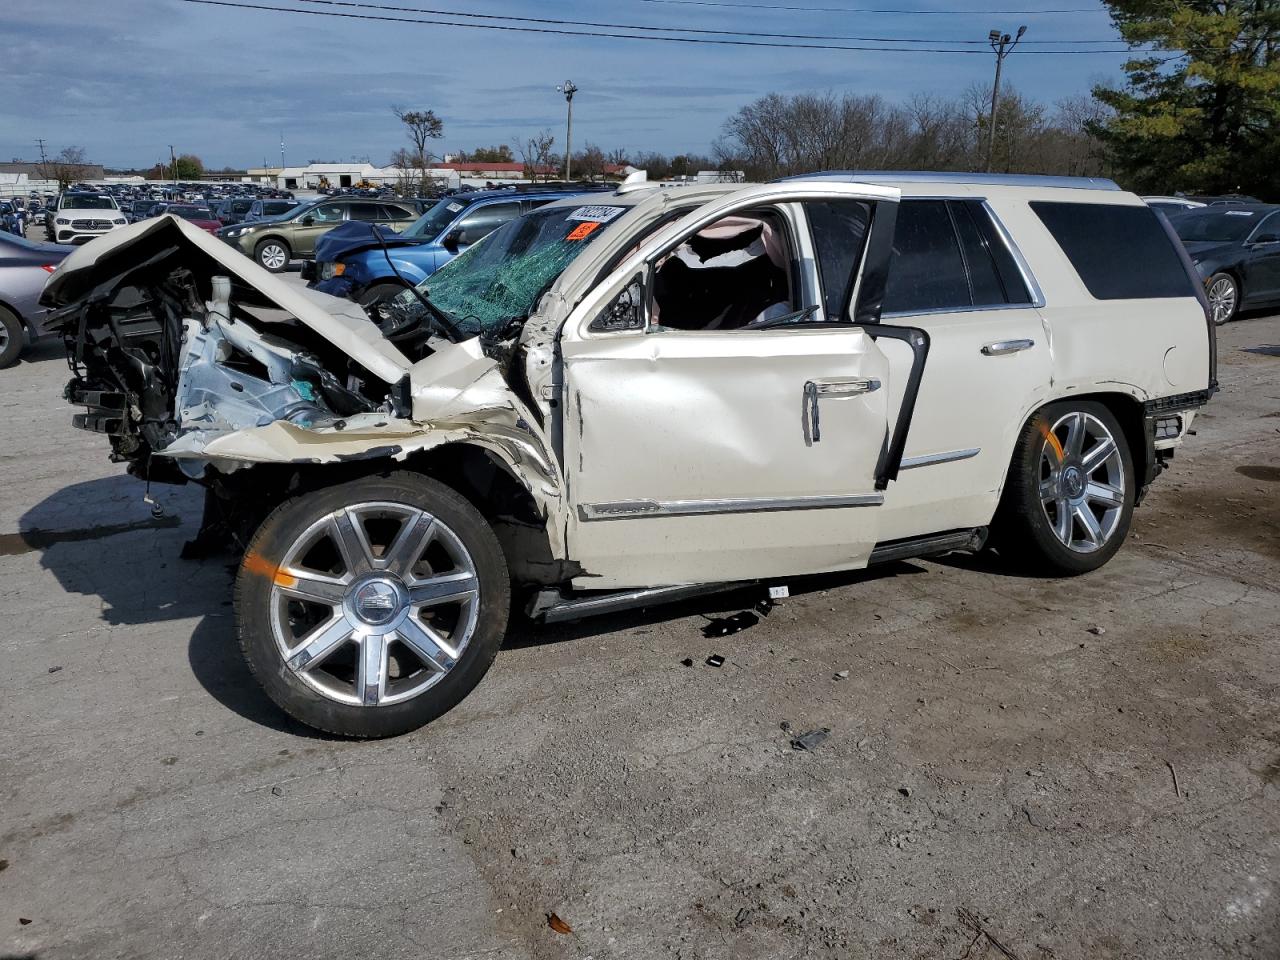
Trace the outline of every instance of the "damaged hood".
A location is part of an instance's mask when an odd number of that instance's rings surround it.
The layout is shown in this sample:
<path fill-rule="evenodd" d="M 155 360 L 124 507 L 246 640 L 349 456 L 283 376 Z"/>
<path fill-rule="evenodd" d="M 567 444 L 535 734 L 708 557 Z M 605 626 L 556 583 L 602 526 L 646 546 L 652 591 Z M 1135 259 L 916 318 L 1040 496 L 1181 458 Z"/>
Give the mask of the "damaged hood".
<path fill-rule="evenodd" d="M 364 221 L 348 221 L 322 235 L 316 242 L 315 257 L 317 262 L 332 263 L 348 254 L 372 248 L 380 248 L 379 237 L 391 248 L 409 245 L 419 245 L 425 242 L 422 238 L 406 238 L 388 228 Z"/>
<path fill-rule="evenodd" d="M 389 385 L 399 382 L 413 365 L 383 334 L 356 303 L 295 286 L 275 276 L 232 247 L 198 227 L 170 214 L 118 229 L 74 250 L 49 278 L 39 302 L 49 308 L 68 308 L 99 291 L 108 292 L 140 263 L 173 252 L 181 255 L 184 266 L 206 276 L 231 275 L 259 304 L 284 310 Z"/>

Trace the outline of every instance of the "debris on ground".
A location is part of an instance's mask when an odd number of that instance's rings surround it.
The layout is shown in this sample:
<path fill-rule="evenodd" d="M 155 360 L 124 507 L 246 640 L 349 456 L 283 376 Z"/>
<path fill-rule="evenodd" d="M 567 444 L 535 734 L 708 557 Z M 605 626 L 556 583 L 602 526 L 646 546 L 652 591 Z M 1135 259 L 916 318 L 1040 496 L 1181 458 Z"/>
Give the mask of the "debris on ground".
<path fill-rule="evenodd" d="M 810 751 L 814 750 L 824 742 L 830 736 L 830 728 L 823 728 L 812 730 L 793 739 L 791 745 L 794 750 Z"/>
<path fill-rule="evenodd" d="M 957 915 L 962 924 L 975 934 L 974 944 L 980 938 L 984 937 L 991 946 L 1008 960 L 1019 960 L 1017 954 L 997 939 L 992 934 L 982 919 L 972 912 L 961 906 L 957 911 Z"/>
<path fill-rule="evenodd" d="M 271 793 L 275 796 L 282 796 L 283 792 L 282 788 L 278 786 L 272 786 Z"/>
<path fill-rule="evenodd" d="M 850 674 L 850 670 L 843 670 L 835 673 L 832 679 L 840 680 L 849 678 Z"/>
<path fill-rule="evenodd" d="M 728 636 L 737 633 L 754 626 L 760 622 L 759 616 L 749 611 L 743 611 L 728 617 L 710 618 L 702 630 L 703 636 L 708 638 Z"/>
<path fill-rule="evenodd" d="M 52 674 L 60 671 L 64 668 L 60 665 L 56 665 L 48 668 L 47 673 Z"/>
<path fill-rule="evenodd" d="M 1104 627 L 1098 626 L 1094 626 L 1089 628 L 1087 632 L 1091 634 L 1096 636 L 1100 636 L 1105 635 L 1106 631 Z"/>
<path fill-rule="evenodd" d="M 547 925 L 554 931 L 560 934 L 567 935 L 571 935 L 573 931 L 572 927 L 555 913 L 552 912 L 547 915 Z"/>
<path fill-rule="evenodd" d="M 911 796 L 912 792 L 909 787 L 899 787 L 897 792 L 904 797 L 908 798 Z"/>
<path fill-rule="evenodd" d="M 1178 774 L 1175 766 L 1170 760 L 1165 760 L 1165 762 L 1171 772 L 1175 794 L 1181 799 L 1183 796 L 1179 783 Z"/>
<path fill-rule="evenodd" d="M 706 664 L 712 667 L 717 668 L 721 668 L 726 661 L 724 656 L 717 654 L 713 654 L 706 659 Z"/>
<path fill-rule="evenodd" d="M 682 665 L 686 667 L 692 667 L 694 663 L 693 658 L 684 658 L 681 662 Z"/>

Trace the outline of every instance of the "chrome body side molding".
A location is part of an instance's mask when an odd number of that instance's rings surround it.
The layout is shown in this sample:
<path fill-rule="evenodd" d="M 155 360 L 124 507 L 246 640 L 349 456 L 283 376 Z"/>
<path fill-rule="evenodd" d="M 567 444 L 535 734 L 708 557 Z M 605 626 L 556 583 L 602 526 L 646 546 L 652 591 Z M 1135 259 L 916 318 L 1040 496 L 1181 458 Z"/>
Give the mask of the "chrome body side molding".
<path fill-rule="evenodd" d="M 945 463 L 960 461 L 975 457 L 981 452 L 980 447 L 962 450 L 942 452 L 904 459 L 900 469 L 905 470 Z"/>
<path fill-rule="evenodd" d="M 647 517 L 704 515 L 736 513 L 768 512 L 881 506 L 885 500 L 882 493 L 859 495 L 808 496 L 784 498 L 746 498 L 668 501 L 632 500 L 580 505 L 579 510 L 580 520 L 593 521 Z"/>

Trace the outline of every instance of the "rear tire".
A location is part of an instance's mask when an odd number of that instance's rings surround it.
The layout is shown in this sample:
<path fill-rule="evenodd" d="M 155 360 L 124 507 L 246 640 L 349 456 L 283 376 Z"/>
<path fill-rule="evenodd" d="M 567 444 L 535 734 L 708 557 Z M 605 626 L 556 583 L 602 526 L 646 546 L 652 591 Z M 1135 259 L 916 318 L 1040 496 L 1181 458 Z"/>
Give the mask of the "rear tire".
<path fill-rule="evenodd" d="M 1240 295 L 1240 288 L 1235 278 L 1229 274 L 1221 272 L 1211 276 L 1205 286 L 1215 325 L 1222 325 L 1233 319 L 1239 311 Z"/>
<path fill-rule="evenodd" d="M 993 525 L 993 542 L 1002 555 L 1051 575 L 1077 575 L 1095 570 L 1107 563 L 1125 541 L 1131 522 L 1136 487 L 1133 462 L 1126 437 L 1114 415 L 1102 404 L 1090 401 L 1060 401 L 1045 406 L 1029 419 L 1016 444 L 1000 507 Z"/>
<path fill-rule="evenodd" d="M 0 306 L 0 369 L 11 366 L 17 362 L 25 346 L 25 331 L 21 320 L 14 314 L 6 308 Z"/>
<path fill-rule="evenodd" d="M 270 698 L 289 715 L 310 727 L 344 736 L 365 738 L 394 736 L 416 729 L 448 711 L 472 690 L 492 664 L 505 632 L 510 603 L 510 584 L 505 559 L 495 535 L 477 509 L 451 488 L 414 472 L 395 472 L 305 493 L 281 505 L 260 526 L 242 560 L 236 582 L 236 612 L 241 649 L 250 668 Z"/>
<path fill-rule="evenodd" d="M 288 244 L 283 240 L 274 237 L 265 239 L 257 244 L 255 248 L 255 260 L 264 268 L 273 273 L 279 273 L 284 271 L 292 258 L 292 254 Z"/>

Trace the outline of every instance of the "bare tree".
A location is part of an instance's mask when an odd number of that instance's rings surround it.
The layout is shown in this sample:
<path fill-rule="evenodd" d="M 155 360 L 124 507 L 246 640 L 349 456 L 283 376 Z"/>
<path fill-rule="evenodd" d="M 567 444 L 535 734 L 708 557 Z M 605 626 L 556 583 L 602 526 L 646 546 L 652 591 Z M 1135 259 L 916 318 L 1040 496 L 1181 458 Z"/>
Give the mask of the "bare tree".
<path fill-rule="evenodd" d="M 430 179 L 428 172 L 429 162 L 434 156 L 427 151 L 428 142 L 443 137 L 443 121 L 431 110 L 410 110 L 394 104 L 391 108 L 393 114 L 405 126 L 407 135 L 412 145 L 411 150 L 400 149 L 392 156 L 392 165 L 397 168 L 402 195 L 412 196 L 424 193 Z"/>
<path fill-rule="evenodd" d="M 57 181 L 61 190 L 65 190 L 73 184 L 87 178 L 92 173 L 92 165 L 88 162 L 85 150 L 78 146 L 69 146 L 61 150 L 53 159 L 41 164 L 38 169 L 42 179 Z"/>
<path fill-rule="evenodd" d="M 602 149 L 593 144 L 587 144 L 583 150 L 573 158 L 573 169 L 582 179 L 593 180 L 604 175 L 607 159 Z"/>
<path fill-rule="evenodd" d="M 552 165 L 552 154 L 555 138 L 549 130 L 545 129 L 535 136 L 522 139 L 516 138 L 514 142 L 515 150 L 519 155 L 524 166 L 524 176 L 532 181 L 536 181 L 540 175 L 549 176 L 546 172 Z"/>

